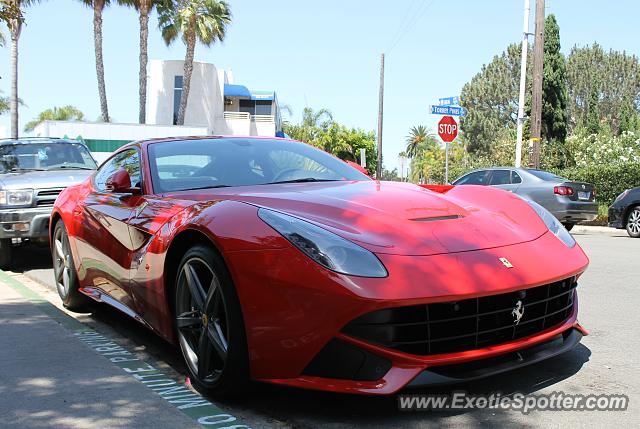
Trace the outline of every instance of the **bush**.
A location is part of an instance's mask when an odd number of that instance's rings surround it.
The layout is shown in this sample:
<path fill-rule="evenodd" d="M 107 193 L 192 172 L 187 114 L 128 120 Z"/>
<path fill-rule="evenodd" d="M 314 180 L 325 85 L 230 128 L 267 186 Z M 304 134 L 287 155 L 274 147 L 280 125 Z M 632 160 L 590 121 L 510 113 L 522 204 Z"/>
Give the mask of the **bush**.
<path fill-rule="evenodd" d="M 574 181 L 582 181 L 591 183 L 595 185 L 597 194 L 597 199 L 599 203 L 608 205 L 612 204 L 616 197 L 625 190 L 640 186 L 640 163 L 620 163 L 618 164 L 607 164 L 593 165 L 586 167 L 576 167 L 558 170 L 553 170 L 556 174 Z"/>

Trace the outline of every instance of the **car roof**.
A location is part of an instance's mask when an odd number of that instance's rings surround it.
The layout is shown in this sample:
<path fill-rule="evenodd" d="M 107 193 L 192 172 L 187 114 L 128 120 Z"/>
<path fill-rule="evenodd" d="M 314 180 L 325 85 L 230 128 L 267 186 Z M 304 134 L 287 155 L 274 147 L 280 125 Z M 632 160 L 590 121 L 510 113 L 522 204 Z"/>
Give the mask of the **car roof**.
<path fill-rule="evenodd" d="M 64 144 L 67 143 L 84 144 L 80 141 L 71 139 L 64 139 L 48 137 L 27 137 L 29 138 L 9 139 L 0 139 L 0 145 L 26 145 L 38 143 L 60 143 Z"/>
<path fill-rule="evenodd" d="M 150 144 L 161 142 L 181 141 L 188 140 L 203 140 L 226 139 L 238 139 L 261 140 L 276 140 L 300 143 L 299 141 L 288 138 L 263 136 L 241 136 L 219 135 L 211 135 L 207 136 L 182 136 L 166 137 L 146 139 L 131 142 L 119 148 L 118 151 L 132 147 L 138 146 L 139 147 L 145 147 Z"/>

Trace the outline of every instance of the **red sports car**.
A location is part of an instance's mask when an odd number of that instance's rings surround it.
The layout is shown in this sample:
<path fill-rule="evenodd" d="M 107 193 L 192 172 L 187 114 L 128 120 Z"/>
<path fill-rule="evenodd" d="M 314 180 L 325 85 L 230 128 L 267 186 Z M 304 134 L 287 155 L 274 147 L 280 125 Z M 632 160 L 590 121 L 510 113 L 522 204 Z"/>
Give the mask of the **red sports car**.
<path fill-rule="evenodd" d="M 561 224 L 541 206 L 504 191 L 481 186 L 439 187 L 436 192 L 412 184 L 376 181 L 329 154 L 305 144 L 283 139 L 209 137 L 152 140 L 133 143 L 121 148 L 87 181 L 64 191 L 57 199 L 50 223 L 56 283 L 65 307 L 79 309 L 92 299 L 115 306 L 181 348 L 194 386 L 210 394 L 236 392 L 250 379 L 292 386 L 349 393 L 391 394 L 404 387 L 455 382 L 487 376 L 554 356 L 575 346 L 585 333 L 577 322 L 577 281 L 588 265 L 588 258 Z"/>

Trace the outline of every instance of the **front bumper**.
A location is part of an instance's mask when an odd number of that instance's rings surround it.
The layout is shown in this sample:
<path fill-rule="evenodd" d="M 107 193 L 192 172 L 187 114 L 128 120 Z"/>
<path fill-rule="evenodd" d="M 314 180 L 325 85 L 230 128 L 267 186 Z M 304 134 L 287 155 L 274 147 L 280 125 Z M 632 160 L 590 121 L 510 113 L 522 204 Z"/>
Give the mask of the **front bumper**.
<path fill-rule="evenodd" d="M 345 334 L 342 329 L 351 321 L 369 312 L 391 308 L 453 301 L 512 292 L 539 286 L 575 276 L 579 277 L 588 265 L 588 259 L 579 246 L 568 248 L 550 232 L 535 240 L 499 248 L 426 256 L 409 256 L 377 254 L 389 272 L 388 278 L 374 279 L 350 277 L 328 272 L 295 249 L 228 252 L 226 257 L 241 302 L 246 329 L 252 378 L 261 381 L 297 387 L 346 393 L 385 395 L 392 394 L 403 388 L 426 370 L 514 353 L 546 342 L 577 326 L 577 298 L 571 314 L 563 321 L 542 331 L 514 340 L 470 350 L 440 354 L 418 355 L 391 349 Z M 309 365 L 335 339 L 358 349 L 366 356 L 351 359 L 362 366 L 351 365 L 351 378 L 330 378 L 308 370 Z M 507 268 L 500 262 L 500 258 L 507 258 L 514 268 Z M 389 366 L 375 357 L 388 361 Z"/>
<path fill-rule="evenodd" d="M 52 207 L 43 207 L 41 208 L 28 208 L 6 209 L 0 210 L 0 239 L 43 239 L 48 237 L 49 229 L 49 219 L 52 211 Z M 29 224 L 25 230 L 20 230 L 16 229 L 15 224 Z"/>
<path fill-rule="evenodd" d="M 620 229 L 624 229 L 626 226 L 624 222 L 624 211 L 623 207 L 619 206 L 614 203 L 610 208 L 609 206 L 608 215 L 608 226 L 614 228 Z"/>

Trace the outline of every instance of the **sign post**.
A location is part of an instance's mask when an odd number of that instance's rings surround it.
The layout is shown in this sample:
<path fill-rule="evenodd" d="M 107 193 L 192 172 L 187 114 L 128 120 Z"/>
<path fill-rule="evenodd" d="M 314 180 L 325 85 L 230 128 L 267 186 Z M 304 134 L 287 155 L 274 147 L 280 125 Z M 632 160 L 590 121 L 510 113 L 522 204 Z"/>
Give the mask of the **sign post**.
<path fill-rule="evenodd" d="M 445 143 L 445 183 L 449 183 L 449 161 L 449 143 L 454 141 L 458 134 L 458 124 L 452 116 L 445 116 L 438 122 L 438 134 Z"/>

